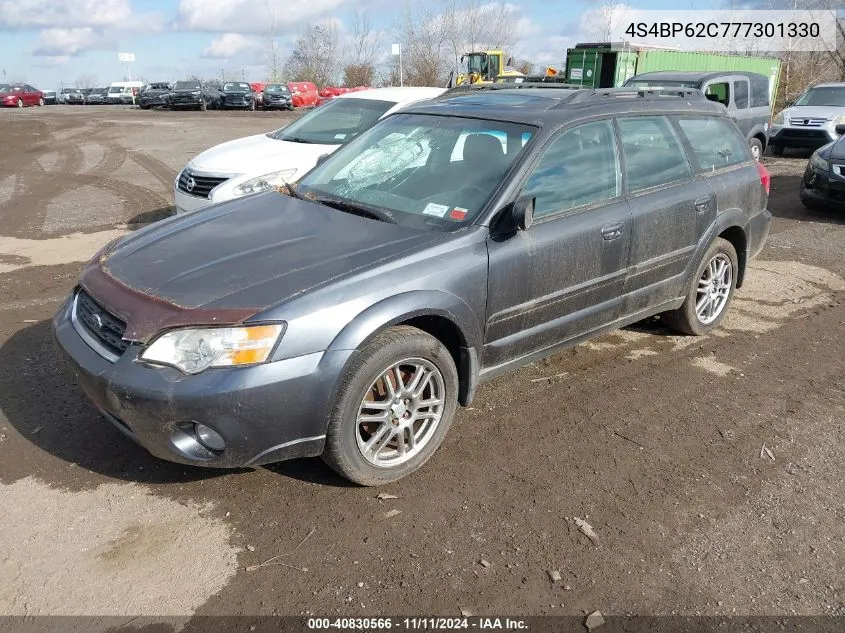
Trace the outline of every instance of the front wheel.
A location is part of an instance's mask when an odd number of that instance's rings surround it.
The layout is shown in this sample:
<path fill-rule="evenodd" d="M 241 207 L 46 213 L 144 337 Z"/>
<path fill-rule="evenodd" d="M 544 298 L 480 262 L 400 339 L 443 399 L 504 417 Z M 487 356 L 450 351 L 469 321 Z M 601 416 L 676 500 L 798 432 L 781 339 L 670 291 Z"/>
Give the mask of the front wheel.
<path fill-rule="evenodd" d="M 763 152 L 763 146 L 761 141 L 757 138 L 752 138 L 749 142 L 750 149 L 753 157 L 755 161 L 759 162 L 761 160 Z"/>
<path fill-rule="evenodd" d="M 733 245 L 723 238 L 718 238 L 708 250 L 699 265 L 688 290 L 686 300 L 680 308 L 662 315 L 661 319 L 672 328 L 684 334 L 703 335 L 717 327 L 724 317 L 732 300 L 736 285 L 738 266 L 737 254 Z"/>
<path fill-rule="evenodd" d="M 24 104 L 21 98 L 20 97 L 17 101 L 17 104 L 16 104 L 18 108 L 23 108 L 24 106 Z"/>
<path fill-rule="evenodd" d="M 335 471 L 355 483 L 371 486 L 393 482 L 420 468 L 440 446 L 453 418 L 457 406 L 458 376 L 454 361 L 450 353 L 438 339 L 416 328 L 401 325 L 384 331 L 362 348 L 343 378 L 330 416 L 323 459 Z"/>
<path fill-rule="evenodd" d="M 43 98 L 40 98 L 38 104 L 39 107 L 44 106 L 44 102 L 45 103 Z"/>

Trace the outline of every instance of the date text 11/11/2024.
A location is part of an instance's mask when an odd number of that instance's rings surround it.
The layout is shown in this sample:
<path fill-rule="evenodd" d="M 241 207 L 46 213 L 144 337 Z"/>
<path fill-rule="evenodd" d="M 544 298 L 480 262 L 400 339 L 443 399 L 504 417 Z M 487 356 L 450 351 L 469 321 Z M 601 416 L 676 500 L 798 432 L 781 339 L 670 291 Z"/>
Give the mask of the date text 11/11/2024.
<path fill-rule="evenodd" d="M 466 630 L 470 629 L 489 630 L 525 630 L 529 628 L 526 621 L 518 618 L 480 617 L 445 618 L 441 617 L 408 617 L 404 618 L 311 618 L 307 619 L 307 630 L 347 629 L 352 630 L 389 630 L 393 629 L 410 630 Z"/>

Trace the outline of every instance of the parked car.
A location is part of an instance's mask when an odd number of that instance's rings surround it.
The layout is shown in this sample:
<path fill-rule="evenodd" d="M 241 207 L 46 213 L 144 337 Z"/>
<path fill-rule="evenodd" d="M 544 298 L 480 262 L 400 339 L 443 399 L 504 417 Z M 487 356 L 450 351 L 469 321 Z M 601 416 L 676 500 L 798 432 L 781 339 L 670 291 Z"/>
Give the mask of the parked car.
<path fill-rule="evenodd" d="M 85 102 L 86 105 L 103 105 L 108 103 L 108 88 L 106 87 L 94 88 L 86 97 Z"/>
<path fill-rule="evenodd" d="M 70 92 L 65 93 L 64 102 L 68 105 L 83 105 L 85 102 L 85 95 L 81 89 L 75 89 Z"/>
<path fill-rule="evenodd" d="M 771 115 L 770 82 L 768 77 L 757 73 L 732 71 L 724 72 L 657 71 L 644 73 L 630 78 L 623 85 L 627 87 L 652 88 L 693 88 L 701 90 L 710 100 L 718 102 L 726 107 L 729 115 L 736 123 L 745 136 L 756 160 L 760 160 L 767 144 L 768 132 Z"/>
<path fill-rule="evenodd" d="M 292 101 L 295 108 L 315 107 L 318 96 L 318 91 L 316 85 L 311 82 L 289 82 L 287 85 L 292 95 Z"/>
<path fill-rule="evenodd" d="M 39 106 L 44 105 L 43 93 L 35 88 L 28 84 L 16 83 L 0 83 L 0 105 L 7 107 Z"/>
<path fill-rule="evenodd" d="M 292 100 L 292 96 L 286 84 L 274 83 L 276 84 L 267 84 L 262 94 L 262 106 L 265 110 L 280 109 L 293 110 L 294 108 Z"/>
<path fill-rule="evenodd" d="M 839 135 L 836 131 L 836 126 L 845 123 L 845 82 L 821 84 L 811 87 L 787 107 L 774 116 L 770 132 L 769 143 L 773 154 L 781 156 L 786 148 L 806 148 L 815 149 L 838 139 Z"/>
<path fill-rule="evenodd" d="M 380 118 L 405 106 L 424 99 L 431 99 L 443 93 L 443 88 L 417 88 L 407 87 L 379 89 L 358 94 L 339 97 L 331 103 L 307 114 L 285 128 L 266 134 L 261 134 L 231 141 L 209 149 L 192 159 L 180 173 L 174 185 L 174 195 L 178 213 L 196 211 L 216 203 L 266 190 L 286 182 L 293 182 L 314 166 L 320 156 L 330 153 L 376 123 Z"/>
<path fill-rule="evenodd" d="M 58 94 L 57 99 L 58 103 L 63 104 L 67 104 L 67 96 L 78 91 L 75 87 L 69 87 L 67 88 L 62 88 Z"/>
<path fill-rule="evenodd" d="M 459 404 L 469 405 L 479 383 L 589 338 L 657 314 L 681 333 L 704 334 L 718 327 L 747 272 L 747 264 L 763 247 L 772 219 L 767 207 L 769 178 L 723 107 L 694 92 L 673 98 L 625 91 L 626 98 L 608 98 L 608 91 L 524 88 L 451 94 L 392 114 L 326 159 L 283 195 L 275 191 L 223 204 L 202 214 L 172 218 L 107 245 L 84 269 L 78 285 L 54 318 L 55 336 L 83 390 L 115 427 L 162 459 L 201 466 L 238 468 L 317 454 L 342 475 L 359 484 L 376 485 L 397 480 L 423 465 L 441 444 Z"/>
<path fill-rule="evenodd" d="M 145 109 L 167 107 L 170 90 L 170 84 L 167 82 L 154 82 L 144 85 L 139 92 L 138 97 L 136 101 L 141 109 Z"/>
<path fill-rule="evenodd" d="M 120 82 L 114 82 L 110 84 L 107 95 L 109 103 L 114 104 L 127 104 L 124 95 L 129 95 L 128 103 L 132 104 L 132 95 L 137 93 L 138 90 L 143 86 L 143 82 L 137 81 L 122 81 Z"/>
<path fill-rule="evenodd" d="M 195 80 L 177 81 L 171 89 L 170 95 L 168 100 L 169 104 L 172 109 L 184 109 L 189 108 L 203 110 L 220 107 L 221 93 L 214 88 L 201 81 Z"/>
<path fill-rule="evenodd" d="M 47 90 L 43 91 L 42 90 L 44 102 L 45 105 L 55 105 L 57 102 L 57 95 L 56 91 L 52 90 Z"/>
<path fill-rule="evenodd" d="M 245 82 L 227 82 L 222 85 L 222 98 L 220 104 L 221 109 L 240 109 L 255 110 L 256 107 L 255 94 L 250 84 Z"/>
<path fill-rule="evenodd" d="M 837 140 L 821 147 L 812 154 L 805 169 L 801 182 L 800 195 L 801 202 L 806 208 L 814 210 L 845 211 L 845 137 L 845 123 L 839 123 L 833 131 L 839 136 Z"/>

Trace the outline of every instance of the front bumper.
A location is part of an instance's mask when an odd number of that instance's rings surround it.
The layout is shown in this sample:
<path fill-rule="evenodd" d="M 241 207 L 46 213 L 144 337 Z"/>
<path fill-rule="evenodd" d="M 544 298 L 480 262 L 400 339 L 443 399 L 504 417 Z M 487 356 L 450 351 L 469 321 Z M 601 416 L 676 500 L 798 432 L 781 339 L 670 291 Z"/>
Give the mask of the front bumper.
<path fill-rule="evenodd" d="M 773 125 L 769 134 L 768 145 L 789 148 L 789 147 L 816 149 L 833 141 L 837 140 L 838 136 L 831 134 L 825 127 L 809 128 L 796 128 L 785 126 Z"/>
<path fill-rule="evenodd" d="M 151 366 L 138 360 L 140 346 L 134 345 L 113 364 L 90 347 L 78 333 L 70 318 L 72 301 L 68 300 L 54 318 L 54 333 L 60 349 L 83 391 L 112 424 L 155 456 L 173 462 L 207 467 L 228 468 L 248 467 L 295 458 L 320 455 L 324 446 L 328 415 L 338 378 L 353 352 L 323 352 L 246 368 L 210 370 L 190 377 L 172 368 Z M 219 452 L 207 450 L 191 436 L 195 421 L 211 427 L 225 439 L 226 448 Z"/>
<path fill-rule="evenodd" d="M 282 109 L 292 109 L 293 107 L 292 103 L 290 99 L 269 99 L 265 96 L 263 103 L 263 107 L 266 109 L 273 109 L 277 108 Z"/>
<path fill-rule="evenodd" d="M 155 97 L 142 97 L 136 101 L 141 108 L 162 107 L 166 107 L 170 104 L 167 98 L 162 96 L 157 96 Z"/>
<path fill-rule="evenodd" d="M 169 100 L 169 105 L 174 108 L 185 107 L 198 107 L 202 105 L 203 101 L 203 97 L 200 95 L 177 95 L 179 96 L 172 95 Z"/>
<path fill-rule="evenodd" d="M 252 109 L 254 106 L 254 98 L 251 96 L 245 97 L 238 95 L 237 96 L 227 95 L 221 101 L 222 107 L 232 109 Z"/>
<path fill-rule="evenodd" d="M 802 177 L 800 196 L 805 205 L 822 208 L 826 207 L 832 209 L 845 210 L 845 177 L 832 172 L 825 172 L 814 169 L 808 165 Z M 840 168 L 836 164 L 833 169 Z M 842 171 L 845 172 L 845 166 Z"/>

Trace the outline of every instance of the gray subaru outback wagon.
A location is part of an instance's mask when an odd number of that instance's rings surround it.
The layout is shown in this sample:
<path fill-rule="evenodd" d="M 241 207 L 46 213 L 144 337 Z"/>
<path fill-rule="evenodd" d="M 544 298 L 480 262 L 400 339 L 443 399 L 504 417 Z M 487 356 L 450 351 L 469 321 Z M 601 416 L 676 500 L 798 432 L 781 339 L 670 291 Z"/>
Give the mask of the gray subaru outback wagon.
<path fill-rule="evenodd" d="M 112 424 L 158 457 L 183 463 L 216 467 L 248 467 L 297 457 L 321 455 L 340 474 L 363 485 L 390 483 L 422 466 L 442 442 L 459 405 L 469 405 L 480 382 L 597 335 L 655 315 L 682 333 L 703 335 L 718 325 L 768 233 L 771 217 L 766 209 L 769 179 L 724 109 L 695 91 L 582 90 L 521 85 L 456 91 L 392 115 L 319 164 L 296 185 L 215 206 L 201 213 L 172 218 L 108 244 L 85 268 L 77 286 L 53 320 L 57 340 L 84 391 Z"/>

